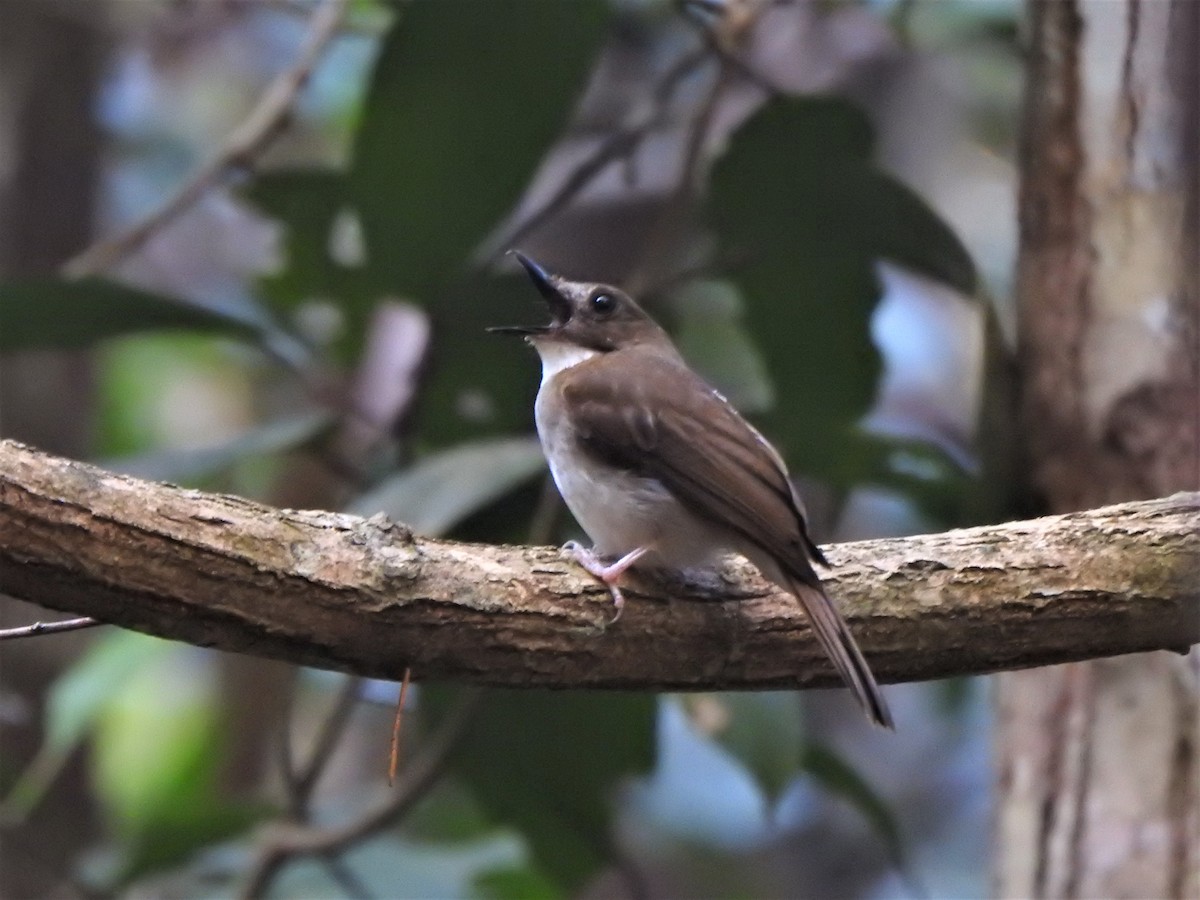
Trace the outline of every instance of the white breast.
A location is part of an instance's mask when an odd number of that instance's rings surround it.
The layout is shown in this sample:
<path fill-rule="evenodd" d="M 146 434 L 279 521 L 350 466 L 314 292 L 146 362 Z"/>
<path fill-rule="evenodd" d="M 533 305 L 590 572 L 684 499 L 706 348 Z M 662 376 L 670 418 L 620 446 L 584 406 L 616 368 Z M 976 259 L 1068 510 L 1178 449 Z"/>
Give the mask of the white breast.
<path fill-rule="evenodd" d="M 599 355 L 598 351 L 577 345 L 553 340 L 534 341 L 543 365 L 542 380 L 542 386 L 556 374 L 595 357 Z"/>
<path fill-rule="evenodd" d="M 727 545 L 722 535 L 684 509 L 661 483 L 654 479 L 639 477 L 599 463 L 578 448 L 573 429 L 559 404 L 547 402 L 553 391 L 553 381 L 556 375 L 597 355 L 597 351 L 547 341 L 536 346 L 543 360 L 543 376 L 535 407 L 535 419 L 539 436 L 553 477 L 567 506 L 603 556 L 619 556 L 641 546 L 655 548 L 645 559 L 649 565 L 681 567 L 708 563 Z"/>

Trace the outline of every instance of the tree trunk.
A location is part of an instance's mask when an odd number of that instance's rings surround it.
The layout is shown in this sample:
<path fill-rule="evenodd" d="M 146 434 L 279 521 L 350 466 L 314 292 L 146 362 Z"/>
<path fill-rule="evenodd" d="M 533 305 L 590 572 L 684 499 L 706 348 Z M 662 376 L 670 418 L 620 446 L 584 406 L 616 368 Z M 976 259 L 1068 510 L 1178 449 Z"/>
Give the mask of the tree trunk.
<path fill-rule="evenodd" d="M 1019 350 L 1031 488 L 1047 511 L 1062 512 L 1200 486 L 1200 230 L 1197 225 L 1200 91 L 1200 4 L 1190 0 L 1114 0 L 1105 3 L 1031 2 L 1031 46 L 1022 165 Z M 1189 657 L 1155 653 L 1005 675 L 999 679 L 996 893 L 1004 897 L 1196 897 L 1200 892 L 1200 668 L 1195 650 Z"/>
<path fill-rule="evenodd" d="M 47 276 L 89 241 L 100 165 L 100 137 L 92 110 L 108 43 L 103 30 L 106 8 L 100 0 L 61 2 L 0 0 L 0 278 Z M 87 456 L 91 438 L 93 384 L 91 359 L 87 353 L 41 351 L 0 357 L 0 435 L 25 439 L 63 454 Z M 93 806 L 78 799 L 87 796 L 85 767 L 74 763 L 63 774 L 65 789 L 52 794 L 23 829 L 6 829 L 0 840 L 0 896 L 17 897 L 63 894 L 71 861 L 98 835 Z M 50 646 L 4 648 L 0 674 L 0 693 L 11 708 L 39 709 L 49 685 L 88 641 L 81 634 Z M 43 736 L 15 718 L 0 722 L 0 794 L 6 794 L 13 777 L 35 754 Z M 15 626 L 37 615 L 36 608 L 6 600 L 0 607 L 0 627 Z"/>

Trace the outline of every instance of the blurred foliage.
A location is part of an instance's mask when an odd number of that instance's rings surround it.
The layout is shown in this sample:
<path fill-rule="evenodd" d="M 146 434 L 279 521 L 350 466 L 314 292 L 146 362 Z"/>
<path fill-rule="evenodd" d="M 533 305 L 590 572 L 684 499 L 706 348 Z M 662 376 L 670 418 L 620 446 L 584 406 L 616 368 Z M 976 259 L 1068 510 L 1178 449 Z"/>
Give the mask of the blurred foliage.
<path fill-rule="evenodd" d="M 401 889 L 405 897 L 420 898 L 490 896 L 507 897 L 503 894 L 490 894 L 479 885 L 488 885 L 494 873 L 519 873 L 527 871 L 520 866 L 524 855 L 519 841 L 512 834 L 495 834 L 485 837 L 451 843 L 431 843 L 389 836 L 363 843 L 344 856 L 344 869 L 355 873 L 356 885 L 367 897 L 396 897 Z M 273 886 L 271 897 L 305 899 L 352 895 L 345 883 L 333 877 L 328 866 L 314 861 L 306 861 L 290 866 Z M 530 877 L 523 882 L 533 886 L 536 881 Z M 540 896 L 531 892 L 531 900 Z"/>
<path fill-rule="evenodd" d="M 376 488 L 361 495 L 349 506 L 348 511 L 371 516 L 379 511 L 404 522 L 419 533 L 430 535 L 443 534 L 472 512 L 485 507 L 520 484 L 545 471 L 546 467 L 537 438 L 507 438 L 460 444 L 447 451 L 429 456 L 380 483 Z"/>
<path fill-rule="evenodd" d="M 517 827 L 526 838 L 540 870 L 565 894 L 576 892 L 601 865 L 614 859 L 609 820 L 617 786 L 624 779 L 648 771 L 654 760 L 655 697 L 641 694 L 492 690 L 485 694 L 471 731 L 452 758 L 453 771 L 469 786 L 481 805 L 499 821 Z M 453 701 L 458 691 L 433 687 L 422 692 L 423 703 L 435 714 Z M 494 890 L 511 883 L 503 879 L 491 884 Z"/>
<path fill-rule="evenodd" d="M 449 281 L 459 275 L 478 242 L 514 204 L 549 143 L 561 131 L 593 65 L 606 22 L 606 5 L 595 0 L 574 0 L 568 3 L 531 3 L 526 0 L 493 0 L 472 6 L 469 16 L 456 3 L 415 3 L 403 9 L 401 22 L 384 43 L 374 74 L 348 177 L 355 204 L 363 220 L 368 255 L 380 290 L 433 300 Z"/>
<path fill-rule="evenodd" d="M 767 431 L 781 443 L 786 457 L 800 470 L 845 486 L 864 480 L 868 467 L 846 463 L 860 457 L 856 426 L 874 399 L 882 365 L 870 335 L 870 318 L 882 293 L 874 267 L 879 258 L 891 258 L 970 293 L 974 290 L 974 268 L 964 248 L 947 226 L 913 193 L 877 168 L 872 158 L 872 132 L 866 117 L 849 102 L 833 99 L 778 99 L 767 105 L 740 129 L 713 173 L 711 206 L 714 223 L 730 257 L 743 260 L 730 274 L 748 299 L 748 325 L 758 342 L 775 383 L 778 404 L 765 418 Z"/>
<path fill-rule="evenodd" d="M 109 889 L 126 883 L 144 873 L 180 862 L 197 848 L 239 832 L 267 811 L 262 806 L 230 801 L 215 787 L 228 737 L 223 732 L 214 672 L 204 651 L 131 632 L 107 633 L 56 682 L 48 701 L 45 739 L 39 752 L 4 799 L 1 817 L 6 821 L 22 821 L 32 812 L 69 756 L 85 738 L 92 738 L 92 769 L 97 797 L 113 838 L 91 858 L 85 877 L 98 888 Z"/>
<path fill-rule="evenodd" d="M 132 473 L 197 485 L 252 458 L 323 449 L 344 411 L 311 385 L 360 361 L 371 313 L 381 298 L 399 296 L 428 312 L 434 331 L 415 410 L 403 425 L 409 465 L 362 490 L 348 508 L 368 515 L 380 510 L 423 531 L 518 540 L 538 495 L 531 483 L 545 466 L 529 431 L 538 364 L 522 342 L 486 335 L 483 328 L 544 315 L 525 279 L 484 271 L 473 258 L 510 211 L 573 114 L 621 3 L 498 0 L 465 4 L 429 0 L 396 6 L 395 24 L 384 35 L 362 107 L 347 169 L 299 168 L 258 174 L 241 188 L 242 196 L 283 228 L 284 264 L 258 281 L 257 294 L 216 308 L 96 279 L 0 283 L 0 350 L 102 346 L 105 357 L 98 452 Z M 687 359 L 777 439 L 794 469 L 845 491 L 868 481 L 894 488 L 943 522 L 958 520 L 970 476 L 932 445 L 864 434 L 859 424 L 875 399 L 882 367 L 868 327 L 881 295 L 876 260 L 888 258 L 972 295 L 975 270 L 961 242 L 922 199 L 876 163 L 871 125 L 846 99 L 776 96 L 732 134 L 710 172 L 703 211 L 720 265 L 668 291 L 663 309 Z M 505 898 L 566 896 L 616 859 L 610 827 L 613 799 L 623 780 L 645 773 L 654 762 L 656 698 L 645 695 L 493 691 L 451 762 L 447 783 L 408 823 L 409 838 L 392 829 L 344 857 L 381 896 L 403 881 L 408 892 Z M 226 740 L 209 667 L 192 654 L 128 634 L 107 637 L 59 679 L 50 697 L 45 746 L 7 801 L 6 811 L 32 809 L 74 747 L 91 735 L 95 784 L 112 835 L 100 880 L 119 885 L 238 832 L 265 810 L 224 798 L 215 780 Z M 864 813 L 900 865 L 904 853 L 897 820 L 880 794 L 831 750 L 806 738 L 796 694 L 719 695 L 728 721 L 710 733 L 744 765 L 772 801 L 799 772 L 808 775 Z M 171 381 L 157 373 L 189 366 L 248 394 L 262 361 L 239 369 L 214 335 L 256 345 L 309 393 L 306 404 L 203 446 L 163 446 L 149 410 L 162 403 Z M 276 885 L 278 896 L 308 896 L 344 890 L 320 863 L 289 865 Z M 328 342 L 309 347 L 289 330 L 314 303 L 332 305 L 340 318 Z M 456 694 L 446 686 L 421 691 L 421 712 L 435 722 Z M 164 330 L 211 336 L 128 340 L 128 334 Z"/>
<path fill-rule="evenodd" d="M 211 428 L 199 416 L 205 395 L 212 401 L 209 406 L 225 403 L 232 408 L 251 391 L 249 374 L 241 367 L 230 365 L 229 347 L 204 336 L 184 333 L 160 333 L 105 342 L 97 355 L 99 426 L 95 441 L 97 456 L 112 457 L 141 454 L 140 465 L 144 471 L 159 471 L 165 476 L 189 474 L 183 470 L 174 471 L 175 448 L 165 445 L 168 439 L 196 440 L 195 428 L 207 439 Z M 227 456 L 226 465 L 234 463 Z"/>
<path fill-rule="evenodd" d="M 669 307 L 675 321 L 674 336 L 680 351 L 688 362 L 741 411 L 748 414 L 760 413 L 772 408 L 776 401 L 774 386 L 756 342 L 748 335 L 744 325 L 745 304 L 736 287 L 730 281 L 707 281 L 697 280 L 681 286 L 671 294 Z"/>
<path fill-rule="evenodd" d="M 242 831 L 267 811 L 261 805 L 231 800 L 219 788 L 218 778 L 228 742 L 217 694 L 216 671 L 202 650 L 169 645 L 139 668 L 121 691 L 111 694 L 97 720 L 92 760 L 97 791 L 116 841 L 104 860 L 102 883 L 122 884 L 143 873 L 184 860 L 194 849 Z"/>
<path fill-rule="evenodd" d="M 125 686 L 142 666 L 167 650 L 170 644 L 130 632 L 118 632 L 95 642 L 84 655 L 57 679 L 47 698 L 45 718 L 45 734 L 37 755 L 21 774 L 4 799 L 0 821 L 21 821 L 32 811 L 77 746 L 92 730 L 106 703 L 121 694 Z"/>
<path fill-rule="evenodd" d="M 280 305 L 293 305 L 315 295 L 336 296 L 350 324 L 345 352 L 352 359 L 367 314 L 379 295 L 398 295 L 437 309 L 448 288 L 464 275 L 471 252 L 514 203 L 550 141 L 563 129 L 605 32 L 606 6 L 598 0 L 546 3 L 521 0 L 493 0 L 471 4 L 469 16 L 454 2 L 420 2 L 403 7 L 378 56 L 348 171 L 280 172 L 256 180 L 246 195 L 287 226 L 289 266 L 270 286 L 270 297 Z M 366 265 L 349 268 L 336 260 L 329 240 L 335 217 L 342 210 L 352 210 L 362 227 Z"/>
<path fill-rule="evenodd" d="M 528 321 L 521 313 L 526 310 L 536 310 L 533 315 L 544 316 L 544 307 L 536 296 L 531 296 L 527 278 L 515 276 L 484 277 L 475 275 L 448 288 L 444 299 L 432 313 L 434 335 L 428 374 L 415 417 L 416 436 L 425 447 L 438 447 L 492 435 L 531 430 L 533 417 L 532 400 L 537 388 L 539 369 L 534 351 L 513 336 L 487 334 L 485 328 L 518 320 Z"/>
<path fill-rule="evenodd" d="M 909 875 L 903 838 L 895 815 L 885 799 L 836 751 L 818 742 L 810 741 L 804 745 L 801 760 L 801 769 L 836 796 L 841 796 L 867 818 L 878 836 L 883 839 L 894 864 L 901 873 Z"/>
<path fill-rule="evenodd" d="M 800 769 L 804 741 L 801 706 L 796 692 L 780 691 L 751 692 L 702 695 L 702 700 L 716 705 L 725 721 L 714 729 L 716 740 L 742 762 L 753 775 L 769 803 L 773 803 Z"/>
<path fill-rule="evenodd" d="M 116 457 L 101 462 L 105 468 L 143 479 L 200 485 L 206 484 L 213 477 L 254 457 L 271 456 L 305 447 L 320 438 L 331 424 L 331 416 L 324 412 L 313 412 L 271 422 L 252 428 L 225 441 L 201 447 L 189 446 L 171 449 L 156 449 L 135 455 Z M 123 394 L 127 401 L 132 388 Z"/>
<path fill-rule="evenodd" d="M 169 329 L 222 334 L 266 343 L 277 329 L 267 315 L 247 307 L 234 311 L 219 310 L 176 298 L 170 298 L 98 278 L 88 278 L 75 281 L 50 279 L 0 282 L 0 352 L 33 349 L 67 349 L 91 346 L 102 340 L 132 333 Z"/>

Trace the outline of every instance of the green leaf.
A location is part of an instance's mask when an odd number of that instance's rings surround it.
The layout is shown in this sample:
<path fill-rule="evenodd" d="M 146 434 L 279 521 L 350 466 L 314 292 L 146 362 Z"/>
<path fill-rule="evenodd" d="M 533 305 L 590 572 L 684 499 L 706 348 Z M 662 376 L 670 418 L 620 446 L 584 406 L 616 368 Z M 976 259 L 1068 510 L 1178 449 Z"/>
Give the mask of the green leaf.
<path fill-rule="evenodd" d="M 780 98 L 767 105 L 735 134 L 731 147 L 714 172 L 714 213 L 735 231 L 728 237 L 776 237 L 776 242 L 790 247 L 797 262 L 808 262 L 820 251 L 856 258 L 890 258 L 972 296 L 978 281 L 970 255 L 954 233 L 916 193 L 874 164 L 872 130 L 864 114 L 849 101 L 827 98 Z M 755 244 L 766 250 L 777 249 L 757 242 L 741 248 L 756 257 Z M 735 196 L 734 187 L 747 191 Z M 775 218 L 789 214 L 790 221 Z"/>
<path fill-rule="evenodd" d="M 868 122 L 854 107 L 841 100 L 774 100 L 737 132 L 712 176 L 711 213 L 727 253 L 746 262 L 732 276 L 746 299 L 748 326 L 759 343 L 777 388 L 778 404 L 763 424 L 799 469 L 836 481 L 848 438 L 874 399 L 882 364 L 870 334 L 870 319 L 881 292 L 875 269 L 878 258 L 891 257 L 963 288 L 974 287 L 971 261 L 956 238 L 916 196 L 877 168 L 870 159 L 872 140 Z"/>
<path fill-rule="evenodd" d="M 454 779 L 446 778 L 439 781 L 422 801 L 418 803 L 406 817 L 404 823 L 404 833 L 411 839 L 430 843 L 449 844 L 478 839 L 495 831 L 489 816 L 480 807 L 476 798 L 466 787 Z"/>
<path fill-rule="evenodd" d="M 441 535 L 469 516 L 545 470 L 545 461 L 537 438 L 531 437 L 494 439 L 461 445 L 427 456 L 355 500 L 348 511 L 370 516 L 379 511 L 425 535 Z"/>
<path fill-rule="evenodd" d="M 71 747 L 87 733 L 108 704 L 118 695 L 137 673 L 168 655 L 174 645 L 168 641 L 131 631 L 116 630 L 101 637 L 55 684 L 50 693 L 47 710 L 47 741 L 52 747 Z"/>
<path fill-rule="evenodd" d="M 537 869 L 530 867 L 510 867 L 493 869 L 476 876 L 473 886 L 478 896 L 487 900 L 555 900 L 563 896 L 562 892 Z"/>
<path fill-rule="evenodd" d="M 654 761 L 656 698 L 648 694 L 596 693 L 496 690 L 485 694 L 469 734 L 450 761 L 454 771 L 471 788 L 481 805 L 500 821 L 522 832 L 539 867 L 564 892 L 573 893 L 602 865 L 612 859 L 609 823 L 613 796 L 620 780 L 649 770 Z M 422 703 L 435 711 L 444 710 L 454 695 L 448 688 L 430 687 L 422 692 Z"/>
<path fill-rule="evenodd" d="M 801 768 L 803 732 L 800 704 L 795 693 L 786 691 L 760 691 L 756 692 L 736 692 L 706 695 L 723 706 L 729 717 L 728 724 L 713 733 L 714 739 L 732 753 L 754 776 L 769 802 L 773 803 Z"/>
<path fill-rule="evenodd" d="M 801 762 L 802 769 L 830 792 L 845 799 L 864 816 L 884 843 L 893 863 L 899 871 L 911 880 L 904 843 L 896 818 L 888 804 L 860 774 L 838 754 L 821 744 L 809 741 L 805 744 Z"/>
<path fill-rule="evenodd" d="M 90 732 L 107 704 L 140 669 L 167 653 L 171 643 L 134 632 L 117 630 L 104 634 L 56 680 L 48 695 L 45 717 L 45 737 L 34 758 L 18 778 L 0 808 L 0 821 L 20 822 L 36 807 L 73 751 Z"/>
<path fill-rule="evenodd" d="M 822 472 L 831 482 L 841 485 L 875 485 L 899 492 L 925 516 L 947 527 L 964 525 L 969 491 L 974 475 L 943 449 L 931 442 L 867 432 L 855 428 L 842 437 L 842 454 Z"/>
<path fill-rule="evenodd" d="M 109 878 L 118 884 L 145 872 L 181 860 L 197 848 L 246 827 L 262 810 L 251 806 L 230 804 L 221 799 L 217 778 L 225 744 L 217 695 L 217 680 L 211 657 L 193 648 L 174 645 L 142 666 L 105 705 L 97 722 L 92 757 L 97 796 L 121 846 Z"/>
<path fill-rule="evenodd" d="M 365 276 L 360 268 L 344 265 L 335 260 L 332 250 L 334 224 L 339 214 L 351 210 L 350 189 L 345 173 L 330 169 L 274 171 L 258 176 L 242 190 L 243 197 L 283 225 L 284 260 L 280 271 L 261 280 L 262 291 L 275 309 L 290 310 L 315 297 L 335 298 L 351 320 L 362 321 L 375 294 L 367 289 Z"/>
<path fill-rule="evenodd" d="M 53 348 L 62 349 L 86 347 L 104 339 L 144 331 L 172 329 L 218 333 L 261 342 L 283 336 L 263 312 L 247 303 L 221 310 L 95 278 L 73 281 L 54 279 L 14 281 L 0 284 L 0 351 Z"/>
<path fill-rule="evenodd" d="M 607 4 L 598 1 L 532 2 L 525 0 L 478 0 L 474 2 L 417 2 L 404 6 L 379 55 L 357 137 L 349 180 L 366 235 L 369 266 L 383 289 L 426 299 L 460 272 L 470 254 L 512 206 L 553 138 L 566 124 L 571 107 L 591 69 L 605 30 Z"/>
<path fill-rule="evenodd" d="M 356 357 L 371 309 L 381 296 L 398 295 L 426 306 L 444 328 L 435 335 L 435 378 L 423 409 L 430 412 L 421 436 L 436 446 L 515 428 L 516 403 L 487 407 L 497 414 L 459 414 L 460 409 L 475 410 L 493 394 L 513 395 L 511 380 L 494 378 L 497 372 L 516 370 L 517 343 L 483 339 L 482 324 L 496 324 L 485 302 L 492 296 L 450 291 L 464 273 L 470 256 L 513 206 L 553 139 L 568 121 L 574 99 L 581 92 L 605 32 L 609 6 L 601 0 L 574 0 L 566 3 L 519 0 L 477 0 L 473 2 L 420 2 L 402 5 L 375 64 L 349 171 L 319 170 L 280 172 L 258 178 L 244 194 L 285 227 L 285 268 L 261 283 L 274 307 L 289 310 L 314 297 L 334 300 L 345 317 L 345 331 L 334 348 L 345 361 Z M 330 251 L 335 223 L 342 214 L 355 216 L 363 231 L 366 256 L 360 266 L 339 262 Z M 473 393 L 456 378 L 437 377 L 456 369 L 473 371 L 485 389 Z"/>
<path fill-rule="evenodd" d="M 859 191 L 849 196 L 845 214 L 864 227 L 864 238 L 879 255 L 940 281 L 969 297 L 974 296 L 978 287 L 978 275 L 968 251 L 951 228 L 916 192 L 883 171 L 869 171 L 864 178 Z"/>
<path fill-rule="evenodd" d="M 96 438 L 97 454 L 103 457 L 129 456 L 180 439 L 180 432 L 186 433 L 196 399 L 187 399 L 187 411 L 181 415 L 180 398 L 208 397 L 209 403 L 230 402 L 229 398 L 242 398 L 249 402 L 251 367 L 237 362 L 226 345 L 210 336 L 183 332 L 167 332 L 129 336 L 108 342 L 95 354 L 100 412 Z M 202 437 L 193 430 L 190 436 L 194 441 Z"/>

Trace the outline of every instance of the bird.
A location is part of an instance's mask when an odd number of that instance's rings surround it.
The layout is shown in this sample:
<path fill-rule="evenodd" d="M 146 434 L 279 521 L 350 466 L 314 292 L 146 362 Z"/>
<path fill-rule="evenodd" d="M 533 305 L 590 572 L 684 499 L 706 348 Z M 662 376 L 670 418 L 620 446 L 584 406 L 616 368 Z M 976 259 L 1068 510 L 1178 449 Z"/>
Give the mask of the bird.
<path fill-rule="evenodd" d="M 609 588 L 618 620 L 625 602 L 619 584 L 629 568 L 678 570 L 714 564 L 725 552 L 741 553 L 770 581 L 796 597 L 821 647 L 872 722 L 893 730 L 894 722 L 884 696 L 846 623 L 812 565 L 829 563 L 809 535 L 804 507 L 780 454 L 729 402 L 689 367 L 665 330 L 626 293 L 610 285 L 570 280 L 550 272 L 524 253 L 512 251 L 549 307 L 550 323 L 534 326 L 497 326 L 488 331 L 523 336 L 539 353 L 543 372 L 534 407 L 536 427 L 549 468 L 563 500 L 594 545 L 590 550 L 573 541 L 563 547 L 583 568 Z"/>

